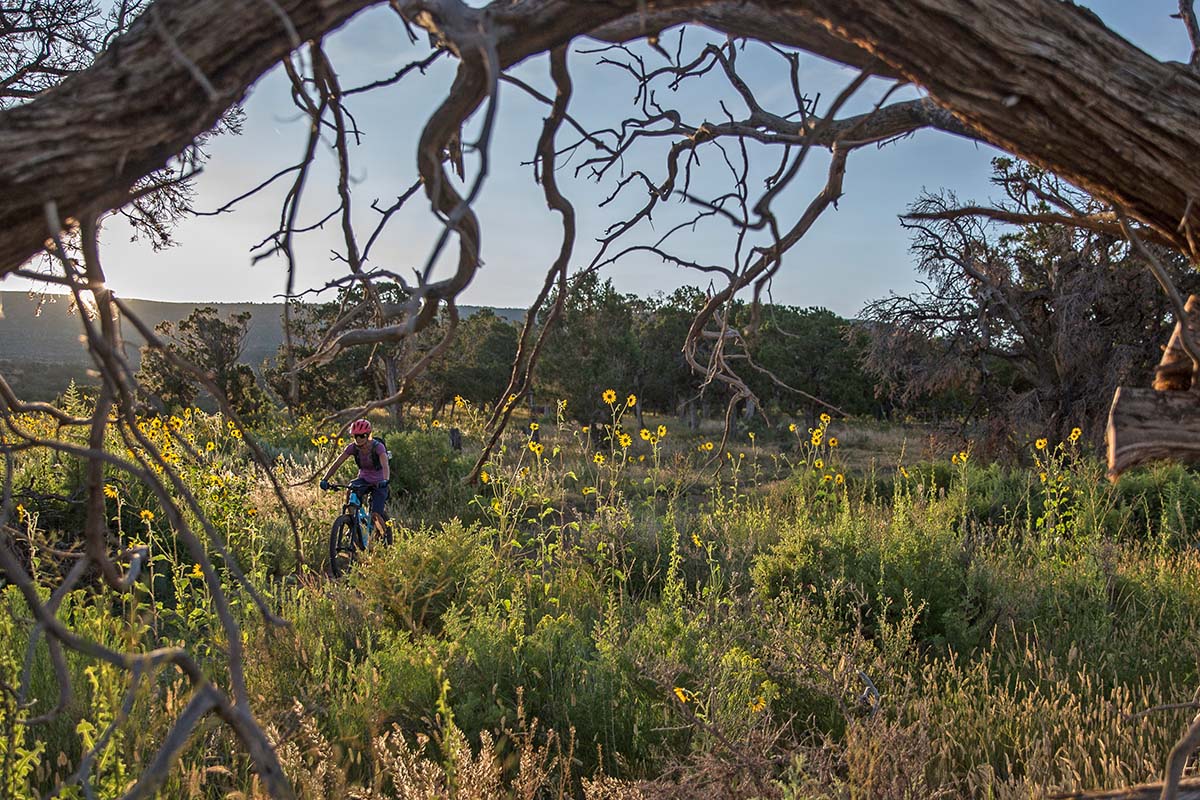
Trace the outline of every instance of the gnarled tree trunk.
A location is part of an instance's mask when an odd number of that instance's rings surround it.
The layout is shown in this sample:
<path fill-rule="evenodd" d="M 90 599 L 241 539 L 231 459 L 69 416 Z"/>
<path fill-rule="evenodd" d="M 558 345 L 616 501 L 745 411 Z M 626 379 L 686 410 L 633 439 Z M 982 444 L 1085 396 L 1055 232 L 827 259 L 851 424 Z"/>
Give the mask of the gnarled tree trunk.
<path fill-rule="evenodd" d="M 408 18 L 430 30 L 456 52 L 488 30 L 504 68 L 584 34 L 609 39 L 637 37 L 679 21 L 697 20 L 727 32 L 796 45 L 854 64 L 877 62 L 880 74 L 898 74 L 918 84 L 978 136 L 1058 174 L 1138 217 L 1191 256 L 1190 225 L 1200 213 L 1191 200 L 1200 196 L 1200 124 L 1200 79 L 1184 64 L 1160 63 L 1108 29 L 1089 11 L 1055 0 L 916 0 L 901 5 L 864 0 L 760 0 L 751 3 L 678 0 L 573 3 L 562 0 L 527 0 L 482 10 L 467 8 L 455 0 L 409 0 L 395 4 Z M 265 72 L 296 45 L 336 28 L 371 0 L 240 2 L 233 0 L 155 0 L 148 13 L 89 68 L 28 103 L 0 113 L 0 274 L 13 270 L 43 247 L 47 237 L 46 202 L 54 201 L 63 220 L 122 205 L 135 181 L 160 167 L 207 129 Z M 481 98 L 465 98 L 468 112 Z"/>

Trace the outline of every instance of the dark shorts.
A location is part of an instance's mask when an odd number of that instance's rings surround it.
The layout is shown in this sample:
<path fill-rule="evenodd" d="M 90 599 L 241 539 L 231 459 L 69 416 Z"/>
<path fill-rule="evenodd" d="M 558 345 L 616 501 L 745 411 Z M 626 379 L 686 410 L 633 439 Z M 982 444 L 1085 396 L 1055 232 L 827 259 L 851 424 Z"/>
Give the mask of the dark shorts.
<path fill-rule="evenodd" d="M 369 506 L 372 513 L 379 515 L 381 519 L 387 520 L 386 505 L 390 493 L 387 485 L 381 488 L 356 479 L 351 485 L 358 489 L 360 496 L 365 494 L 369 495 Z"/>

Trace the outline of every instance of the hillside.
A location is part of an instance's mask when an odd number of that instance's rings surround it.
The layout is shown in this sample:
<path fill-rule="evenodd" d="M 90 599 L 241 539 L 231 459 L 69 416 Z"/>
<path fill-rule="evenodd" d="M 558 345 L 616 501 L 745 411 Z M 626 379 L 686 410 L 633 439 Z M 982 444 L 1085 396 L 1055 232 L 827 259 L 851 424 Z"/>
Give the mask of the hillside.
<path fill-rule="evenodd" d="M 48 399 L 58 394 L 71 381 L 90 382 L 87 372 L 92 363 L 80 341 L 82 330 L 78 312 L 70 298 L 64 295 L 34 295 L 24 292 L 0 291 L 0 369 L 16 390 L 31 399 Z M 257 368 L 266 360 L 274 358 L 282 341 L 282 303 L 179 303 L 129 299 L 128 304 L 151 328 L 164 320 L 177 324 L 196 308 L 207 306 L 216 308 L 223 319 L 240 312 L 249 312 L 251 317 L 243 360 Z M 123 333 L 127 342 L 127 355 L 136 369 L 140 361 L 140 349 L 145 341 L 131 325 L 123 325 Z M 496 315 L 514 321 L 523 320 L 524 309 L 494 308 Z M 467 317 L 479 310 L 478 306 L 462 306 L 459 311 Z"/>

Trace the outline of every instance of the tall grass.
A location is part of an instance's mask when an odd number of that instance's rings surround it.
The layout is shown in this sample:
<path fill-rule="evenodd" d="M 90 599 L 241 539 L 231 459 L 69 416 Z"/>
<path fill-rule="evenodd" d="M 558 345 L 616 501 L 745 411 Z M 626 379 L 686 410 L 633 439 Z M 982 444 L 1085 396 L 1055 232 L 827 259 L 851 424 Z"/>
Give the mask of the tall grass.
<path fill-rule="evenodd" d="M 1182 467 L 1157 467 L 1109 486 L 1095 461 L 1070 442 L 1031 450 L 1028 468 L 978 464 L 968 451 L 890 471 L 850 471 L 843 431 L 826 418 L 813 430 L 782 430 L 727 442 L 703 433 L 680 435 L 668 420 L 641 431 L 617 397 L 607 429 L 579 428 L 562 420 L 511 433 L 475 487 L 461 482 L 470 466 L 434 429 L 389 436 L 398 496 L 395 545 L 370 552 L 342 582 L 324 579 L 319 555 L 338 500 L 305 482 L 339 445 L 330 435 L 269 442 L 298 512 L 310 571 L 297 577 L 291 532 L 238 438 L 221 419 L 196 412 L 144 424 L 169 453 L 172 438 L 193 442 L 200 458 L 179 454 L 177 468 L 289 629 L 271 628 L 233 591 L 244 631 L 249 692 L 301 797 L 400 797 L 1017 797 L 1153 780 L 1185 724 L 1184 711 L 1138 712 L 1192 698 L 1200 677 L 1200 561 L 1194 537 L 1200 509 L 1200 480 Z M 76 794 L 81 761 L 112 726 L 84 776 L 101 796 L 119 793 L 137 773 L 188 697 L 174 674 L 149 675 L 125 712 L 126 676 L 76 656 L 70 662 L 76 697 L 50 725 L 23 725 L 55 702 L 52 669 L 42 642 L 27 657 L 32 707 L 6 692 L 0 703 L 0 784 L 10 797 L 39 796 L 63 782 Z M 121 603 L 88 586 L 68 594 L 60 616 L 77 630 L 110 646 L 137 649 L 177 641 L 197 653 L 218 680 L 225 657 L 210 599 L 143 487 L 113 483 L 107 500 L 120 543 L 148 543 L 154 568 Z M 71 497 L 79 470 L 34 451 L 17 460 L 16 485 L 41 489 L 19 497 L 21 538 L 48 589 L 60 574 L 47 549 L 69 538 L 77 509 L 45 497 Z M 212 722 L 196 732 L 163 794 L 172 797 L 259 797 L 261 787 L 226 730 Z M 26 668 L 29 619 L 14 589 L 0 590 L 0 668 L 6 685 L 17 687 Z"/>

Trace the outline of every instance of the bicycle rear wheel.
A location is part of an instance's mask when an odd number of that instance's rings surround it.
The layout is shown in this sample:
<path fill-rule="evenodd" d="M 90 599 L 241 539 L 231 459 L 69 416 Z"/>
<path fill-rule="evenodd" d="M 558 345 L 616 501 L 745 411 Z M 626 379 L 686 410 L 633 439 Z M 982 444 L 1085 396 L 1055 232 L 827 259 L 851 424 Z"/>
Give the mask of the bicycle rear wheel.
<path fill-rule="evenodd" d="M 331 529 L 329 542 L 330 572 L 334 578 L 342 577 L 347 574 L 360 549 L 357 540 L 359 534 L 356 521 L 351 515 L 341 515 L 335 520 Z"/>
<path fill-rule="evenodd" d="M 380 524 L 373 524 L 373 540 L 387 546 L 393 545 L 393 530 L 391 520 L 385 517 Z"/>

